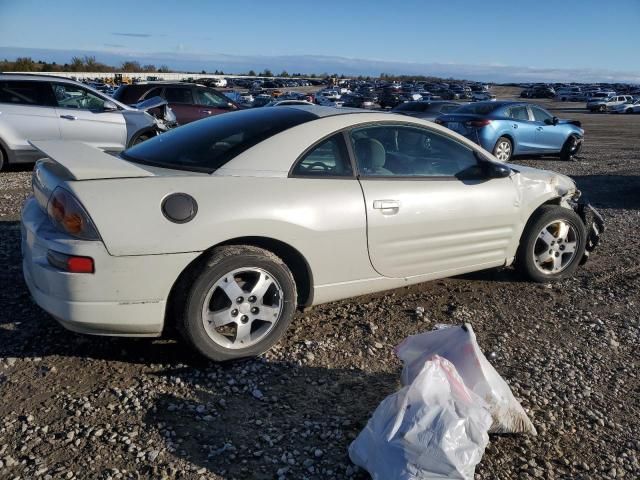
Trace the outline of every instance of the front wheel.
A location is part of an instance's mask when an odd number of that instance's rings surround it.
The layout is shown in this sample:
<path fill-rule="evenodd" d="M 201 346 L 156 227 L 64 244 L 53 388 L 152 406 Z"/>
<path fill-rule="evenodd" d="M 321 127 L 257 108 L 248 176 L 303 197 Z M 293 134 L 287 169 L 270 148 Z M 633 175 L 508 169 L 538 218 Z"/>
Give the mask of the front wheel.
<path fill-rule="evenodd" d="M 560 153 L 560 159 L 565 161 L 569 161 L 573 159 L 581 150 L 582 142 L 574 135 L 570 135 L 564 143 Z"/>
<path fill-rule="evenodd" d="M 511 159 L 513 151 L 513 147 L 512 143 L 509 138 L 503 136 L 498 139 L 495 145 L 493 152 L 494 156 L 499 160 L 505 162 L 509 161 Z"/>
<path fill-rule="evenodd" d="M 580 217 L 572 210 L 551 204 L 540 208 L 533 214 L 524 230 L 516 257 L 516 269 L 523 275 L 536 282 L 549 282 L 563 279 L 569 277 L 576 271 L 585 252 L 586 238 L 586 229 Z"/>
<path fill-rule="evenodd" d="M 224 246 L 215 250 L 187 290 L 184 308 L 178 326 L 184 339 L 203 355 L 214 361 L 224 361 L 256 356 L 272 347 L 284 334 L 294 315 L 296 306 L 296 286 L 290 270 L 282 260 L 271 252 L 252 246 Z"/>

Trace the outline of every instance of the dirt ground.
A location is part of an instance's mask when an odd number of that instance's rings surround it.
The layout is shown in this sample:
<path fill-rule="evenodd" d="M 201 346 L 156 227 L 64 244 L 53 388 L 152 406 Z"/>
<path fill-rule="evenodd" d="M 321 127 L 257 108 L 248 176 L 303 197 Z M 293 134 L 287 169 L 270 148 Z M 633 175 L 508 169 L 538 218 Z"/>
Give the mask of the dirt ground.
<path fill-rule="evenodd" d="M 598 250 L 574 278 L 550 286 L 520 281 L 510 268 L 487 271 L 321 306 L 296 317 L 283 342 L 260 358 L 224 366 L 205 362 L 174 340 L 140 340 L 81 336 L 66 331 L 31 301 L 21 275 L 19 208 L 30 187 L 30 172 L 25 168 L 0 173 L 0 479 L 34 479 L 182 478 L 187 479 L 289 479 L 370 478 L 350 463 L 346 449 L 383 398 L 398 388 L 400 367 L 391 349 L 407 336 L 432 329 L 436 323 L 471 322 L 484 352 L 496 352 L 491 361 L 530 415 L 539 436 L 493 436 L 475 475 L 479 479 L 552 478 L 563 479 L 640 478 L 640 382 L 638 378 L 640 288 L 640 116 L 589 114 L 583 104 L 540 101 L 559 117 L 579 119 L 587 132 L 584 149 L 578 162 L 563 162 L 554 158 L 518 159 L 514 162 L 570 174 L 606 219 L 607 229 Z M 508 98 L 518 91 L 498 88 L 498 98 Z M 425 320 L 413 315 L 418 305 L 426 310 Z"/>

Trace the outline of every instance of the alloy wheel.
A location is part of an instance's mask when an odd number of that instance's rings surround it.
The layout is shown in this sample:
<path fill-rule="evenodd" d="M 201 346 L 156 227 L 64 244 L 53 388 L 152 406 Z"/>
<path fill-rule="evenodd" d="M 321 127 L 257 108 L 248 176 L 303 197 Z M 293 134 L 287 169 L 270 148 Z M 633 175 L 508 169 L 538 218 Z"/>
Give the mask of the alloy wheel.
<path fill-rule="evenodd" d="M 575 227 L 568 222 L 563 220 L 556 220 L 546 225 L 539 233 L 533 249 L 534 264 L 539 271 L 545 274 L 556 274 L 561 272 L 571 264 L 575 256 L 578 243 L 578 235 Z"/>
<path fill-rule="evenodd" d="M 213 284 L 205 297 L 202 309 L 202 322 L 207 335 L 220 346 L 230 349 L 246 348 L 257 343 L 265 337 L 277 323 L 281 316 L 284 304 L 284 297 L 282 288 L 276 279 L 266 270 L 256 267 L 246 267 L 233 270 L 224 275 Z"/>
<path fill-rule="evenodd" d="M 510 159 L 511 153 L 511 144 L 507 141 L 502 141 L 496 146 L 495 157 L 502 161 L 506 161 Z"/>

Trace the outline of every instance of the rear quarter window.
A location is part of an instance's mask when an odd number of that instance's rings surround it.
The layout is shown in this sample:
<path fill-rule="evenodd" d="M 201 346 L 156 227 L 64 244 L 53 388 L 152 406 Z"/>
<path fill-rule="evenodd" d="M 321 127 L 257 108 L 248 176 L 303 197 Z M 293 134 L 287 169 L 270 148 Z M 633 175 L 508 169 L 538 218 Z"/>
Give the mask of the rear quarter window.
<path fill-rule="evenodd" d="M 252 109 L 228 113 L 191 123 L 148 140 L 125 151 L 120 155 L 126 160 L 147 165 L 183 170 L 211 173 L 236 156 L 266 139 L 292 127 L 316 119 L 316 115 L 306 111 L 290 107 L 280 107 L 276 108 Z"/>
<path fill-rule="evenodd" d="M 31 81 L 16 81 L 10 80 L 8 81 L 0 81 L 0 103 L 4 103 L 35 106 L 54 106 L 56 102 L 50 82 L 45 81 L 41 82 Z"/>

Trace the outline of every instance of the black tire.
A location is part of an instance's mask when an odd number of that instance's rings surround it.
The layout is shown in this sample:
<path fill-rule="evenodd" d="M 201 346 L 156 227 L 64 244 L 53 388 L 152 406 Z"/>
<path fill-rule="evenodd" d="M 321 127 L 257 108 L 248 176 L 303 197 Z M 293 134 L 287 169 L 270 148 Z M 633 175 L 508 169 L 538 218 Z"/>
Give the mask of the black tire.
<path fill-rule="evenodd" d="M 492 153 L 501 161 L 508 162 L 513 156 L 513 142 L 509 138 L 505 136 L 501 136 L 497 140 Z M 508 154 L 506 158 L 502 158 L 498 155 L 500 155 L 500 151 L 501 145 L 505 145 L 508 144 Z"/>
<path fill-rule="evenodd" d="M 583 221 L 573 210 L 554 205 L 544 205 L 534 212 L 527 223 L 521 238 L 519 247 L 516 256 L 515 266 L 517 271 L 525 277 L 536 282 L 544 283 L 560 280 L 572 276 L 580 264 L 584 254 L 587 234 Z M 539 236 L 546 226 L 557 220 L 561 220 L 569 224 L 573 229 L 576 245 L 573 257 L 568 258 L 562 270 L 557 273 L 545 273 L 536 265 L 535 252 L 539 250 L 541 246 L 539 242 L 543 242 Z"/>
<path fill-rule="evenodd" d="M 2 148 L 0 148 L 0 171 L 4 170 L 3 169 L 7 164 Z"/>
<path fill-rule="evenodd" d="M 582 142 L 574 135 L 570 135 L 565 142 L 560 152 L 560 159 L 564 161 L 571 161 L 580 151 L 582 146 Z"/>
<path fill-rule="evenodd" d="M 216 248 L 190 279 L 185 279 L 190 285 L 184 285 L 184 303 L 176 320 L 178 329 L 185 341 L 207 358 L 216 361 L 227 361 L 256 356 L 271 348 L 283 336 L 295 313 L 297 296 L 294 278 L 286 264 L 278 257 L 271 252 L 254 246 L 233 245 Z M 202 310 L 206 299 L 214 284 L 229 273 L 246 267 L 261 269 L 269 274 L 280 285 L 283 298 L 279 298 L 282 308 L 277 319 L 260 340 L 245 348 L 226 348 L 205 331 Z"/>
<path fill-rule="evenodd" d="M 607 111 L 607 106 L 605 105 L 600 105 L 598 108 L 598 112 L 603 113 Z"/>
<path fill-rule="evenodd" d="M 154 133 L 150 132 L 145 132 L 134 137 L 129 144 L 129 147 L 132 147 L 141 143 L 155 136 Z"/>
<path fill-rule="evenodd" d="M 634 112 L 632 108 L 627 108 L 625 111 L 626 114 L 633 114 Z"/>

